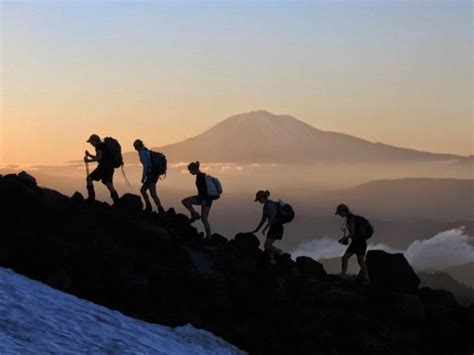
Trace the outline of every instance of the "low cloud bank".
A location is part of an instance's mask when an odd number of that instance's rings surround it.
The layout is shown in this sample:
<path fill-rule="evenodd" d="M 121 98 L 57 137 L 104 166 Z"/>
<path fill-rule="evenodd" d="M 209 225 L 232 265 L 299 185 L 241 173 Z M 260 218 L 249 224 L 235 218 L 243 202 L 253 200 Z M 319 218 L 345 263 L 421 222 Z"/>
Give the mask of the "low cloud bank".
<path fill-rule="evenodd" d="M 474 236 L 466 235 L 464 228 L 460 228 L 442 232 L 429 239 L 423 240 L 415 240 L 405 251 L 395 249 L 388 245 L 383 243 L 375 244 L 369 244 L 368 250 L 378 249 L 393 253 L 404 253 L 407 259 L 413 267 L 419 270 L 442 270 L 450 267 L 467 264 L 474 261 Z M 347 246 L 340 245 L 337 240 L 328 237 L 324 237 L 302 243 L 294 250 L 291 253 L 295 258 L 299 256 L 309 256 L 317 260 L 336 258 L 342 256 Z"/>

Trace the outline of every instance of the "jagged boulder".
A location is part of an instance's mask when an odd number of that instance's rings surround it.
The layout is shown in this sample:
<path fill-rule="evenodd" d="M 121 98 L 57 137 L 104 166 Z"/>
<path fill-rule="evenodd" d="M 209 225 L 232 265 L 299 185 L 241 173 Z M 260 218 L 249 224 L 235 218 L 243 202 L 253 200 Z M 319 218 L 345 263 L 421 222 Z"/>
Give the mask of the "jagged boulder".
<path fill-rule="evenodd" d="M 253 252 L 257 251 L 260 245 L 260 241 L 259 240 L 254 234 L 250 233 L 238 233 L 231 242 L 234 246 L 241 250 L 245 252 Z"/>
<path fill-rule="evenodd" d="M 36 187 L 37 186 L 37 182 L 35 178 L 24 171 L 23 171 L 18 174 L 18 178 L 26 184 L 32 187 Z"/>
<path fill-rule="evenodd" d="M 122 196 L 118 202 L 115 207 L 117 207 L 126 210 L 130 212 L 138 212 L 142 211 L 143 207 L 143 205 L 142 200 L 140 196 L 128 193 Z"/>
<path fill-rule="evenodd" d="M 296 263 L 303 277 L 308 278 L 324 279 L 327 277 L 327 273 L 324 268 L 322 264 L 309 257 L 301 256 L 296 259 Z"/>
<path fill-rule="evenodd" d="M 71 197 L 71 201 L 72 200 L 76 202 L 83 202 L 84 200 L 84 199 L 83 195 L 79 192 L 76 191 Z"/>
<path fill-rule="evenodd" d="M 446 290 L 442 290 L 438 289 L 434 290 L 428 287 L 423 287 L 418 291 L 421 301 L 426 304 L 434 304 L 452 307 L 457 306 L 458 304 L 453 294 Z"/>
<path fill-rule="evenodd" d="M 419 278 L 404 256 L 399 253 L 395 254 L 391 254 L 381 250 L 372 250 L 367 253 L 366 262 L 371 282 L 374 286 L 385 289 L 405 293 L 416 293 L 421 282 Z"/>

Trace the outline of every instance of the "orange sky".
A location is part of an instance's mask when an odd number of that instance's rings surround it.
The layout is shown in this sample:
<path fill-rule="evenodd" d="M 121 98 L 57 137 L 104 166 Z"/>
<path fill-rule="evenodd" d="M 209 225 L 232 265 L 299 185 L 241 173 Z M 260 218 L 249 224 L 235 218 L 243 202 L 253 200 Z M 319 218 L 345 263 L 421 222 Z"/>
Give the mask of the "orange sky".
<path fill-rule="evenodd" d="M 473 153 L 472 76 L 472 7 L 471 1 L 447 3 L 332 3 L 202 3 L 182 2 L 176 3 L 86 2 L 82 3 L 48 2 L 2 3 L 1 59 L 2 83 L 0 156 L 2 164 L 58 163 L 82 157 L 86 139 L 91 132 L 118 137 L 126 150 L 131 150 L 131 141 L 140 136 L 150 147 L 171 143 L 199 133 L 231 115 L 261 109 L 277 113 L 288 113 L 321 129 L 347 133 L 373 141 L 424 150 L 468 155 Z"/>

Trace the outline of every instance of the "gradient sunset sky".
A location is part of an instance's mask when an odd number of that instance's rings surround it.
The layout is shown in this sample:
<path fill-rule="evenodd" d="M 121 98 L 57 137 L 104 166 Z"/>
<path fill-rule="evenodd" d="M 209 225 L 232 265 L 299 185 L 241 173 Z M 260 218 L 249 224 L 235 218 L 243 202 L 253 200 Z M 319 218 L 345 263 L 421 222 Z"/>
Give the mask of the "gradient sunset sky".
<path fill-rule="evenodd" d="M 473 1 L 206 1 L 1 1 L 1 164 L 57 163 L 82 158 L 88 135 L 94 133 L 118 137 L 126 150 L 132 150 L 131 142 L 140 136 L 150 147 L 172 143 L 197 134 L 231 115 L 260 109 L 293 115 L 321 129 L 346 133 L 374 141 L 423 150 L 468 155 L 473 153 Z"/>

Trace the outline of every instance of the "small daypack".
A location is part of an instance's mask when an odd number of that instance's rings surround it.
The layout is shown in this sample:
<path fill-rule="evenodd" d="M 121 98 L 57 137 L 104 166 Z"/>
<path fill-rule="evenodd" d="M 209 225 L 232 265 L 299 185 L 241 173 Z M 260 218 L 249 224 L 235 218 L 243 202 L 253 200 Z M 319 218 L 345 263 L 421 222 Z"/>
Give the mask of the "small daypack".
<path fill-rule="evenodd" d="M 366 240 L 371 238 L 372 237 L 374 233 L 374 229 L 370 222 L 364 217 L 362 216 L 355 216 L 356 220 L 356 234 Z"/>
<path fill-rule="evenodd" d="M 278 215 L 278 219 L 280 223 L 285 224 L 290 223 L 295 218 L 295 214 L 294 210 L 291 205 L 286 203 L 282 200 L 280 198 L 277 203 Z"/>
<path fill-rule="evenodd" d="M 206 174 L 205 177 L 208 195 L 214 199 L 218 199 L 223 192 L 222 186 L 219 180 L 216 178 Z"/>
<path fill-rule="evenodd" d="M 107 150 L 108 158 L 110 162 L 114 168 L 118 168 L 122 166 L 124 164 L 121 149 L 119 142 L 115 139 L 111 137 L 107 137 L 104 139 L 105 149 Z"/>
<path fill-rule="evenodd" d="M 152 170 L 157 172 L 160 176 L 162 175 L 166 175 L 167 169 L 167 159 L 165 155 L 159 152 L 149 151 L 150 155 L 151 165 Z"/>

